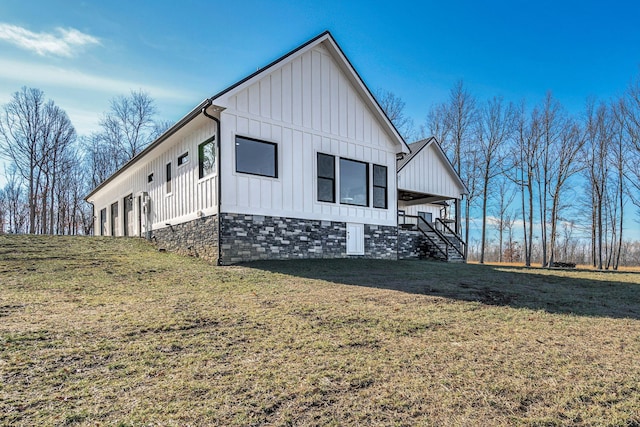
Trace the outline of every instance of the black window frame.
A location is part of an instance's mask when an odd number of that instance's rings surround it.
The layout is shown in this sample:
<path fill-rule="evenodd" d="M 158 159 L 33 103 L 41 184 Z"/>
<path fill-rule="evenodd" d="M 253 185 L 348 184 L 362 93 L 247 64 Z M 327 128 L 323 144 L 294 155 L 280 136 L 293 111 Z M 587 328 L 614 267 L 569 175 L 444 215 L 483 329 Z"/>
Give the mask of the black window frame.
<path fill-rule="evenodd" d="M 246 174 L 271 178 L 278 178 L 278 144 L 274 142 L 270 142 L 254 138 L 236 135 L 235 140 L 235 169 L 236 173 Z M 239 139 L 242 140 L 268 145 L 273 147 L 274 174 L 273 175 L 254 172 L 255 171 L 239 170 L 238 166 L 238 155 Z"/>
<path fill-rule="evenodd" d="M 118 200 L 110 205 L 110 236 L 115 237 L 117 234 L 118 229 L 117 229 L 119 217 L 119 205 Z"/>
<path fill-rule="evenodd" d="M 317 201 L 331 203 L 335 203 L 336 199 L 336 171 L 335 158 L 336 156 L 328 154 L 318 152 L 316 165 L 317 169 Z M 321 156 L 331 159 L 332 169 L 332 176 L 325 176 L 321 175 L 320 166 Z M 320 188 L 321 182 L 326 182 L 331 181 L 331 186 L 332 192 L 330 200 L 321 199 L 321 195 Z"/>
<path fill-rule="evenodd" d="M 340 179 L 341 183 L 340 194 L 340 204 L 353 206 L 368 207 L 370 206 L 370 192 L 369 190 L 370 186 L 369 179 L 370 181 L 369 172 L 369 163 L 367 162 L 346 158 L 340 157 Z M 343 160 L 348 162 L 359 163 L 365 165 L 365 185 L 366 189 L 365 194 L 366 201 L 365 204 L 342 202 L 342 172 L 343 168 L 341 163 Z"/>
<path fill-rule="evenodd" d="M 165 185 L 166 194 L 171 194 L 172 192 L 172 164 L 173 163 L 169 162 L 166 165 L 165 175 L 166 181 L 166 187 Z"/>
<path fill-rule="evenodd" d="M 177 165 L 178 167 L 183 166 L 189 163 L 189 152 L 187 151 L 178 157 L 177 161 Z"/>
<path fill-rule="evenodd" d="M 215 135 L 210 138 L 206 140 L 198 145 L 198 168 L 199 180 L 207 176 L 212 175 L 217 172 L 217 158 L 218 154 L 217 146 L 215 142 Z M 209 144 L 212 144 L 215 149 L 215 152 L 213 162 L 214 163 L 209 173 L 205 174 L 204 167 L 204 159 L 203 161 L 204 153 L 204 147 Z"/>
<path fill-rule="evenodd" d="M 106 235 L 107 227 L 107 209 L 106 207 L 100 210 L 100 236 L 104 236 Z"/>
<path fill-rule="evenodd" d="M 388 174 L 387 176 L 388 171 L 387 167 L 382 165 L 373 164 L 372 173 L 373 171 L 372 184 L 373 197 L 372 204 L 373 208 L 386 209 L 388 208 Z M 376 205 L 376 198 L 375 196 L 376 188 L 380 188 L 384 189 L 384 206 Z M 381 168 L 384 172 L 384 185 L 376 185 L 376 168 Z"/>

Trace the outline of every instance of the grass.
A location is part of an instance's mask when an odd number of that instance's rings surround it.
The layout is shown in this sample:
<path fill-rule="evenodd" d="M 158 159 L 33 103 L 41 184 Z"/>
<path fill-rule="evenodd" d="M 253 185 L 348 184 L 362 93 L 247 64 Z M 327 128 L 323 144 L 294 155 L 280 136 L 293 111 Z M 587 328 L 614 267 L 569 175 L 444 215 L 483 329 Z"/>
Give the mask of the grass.
<path fill-rule="evenodd" d="M 156 251 L 144 242 L 132 239 L 0 236 L 0 425 L 117 425 L 121 426 L 250 425 L 528 425 L 535 426 L 578 425 L 640 426 L 640 275 L 632 273 L 550 270 L 413 261 L 392 262 L 357 260 L 263 262 L 231 267 L 217 267 L 200 260 Z"/>

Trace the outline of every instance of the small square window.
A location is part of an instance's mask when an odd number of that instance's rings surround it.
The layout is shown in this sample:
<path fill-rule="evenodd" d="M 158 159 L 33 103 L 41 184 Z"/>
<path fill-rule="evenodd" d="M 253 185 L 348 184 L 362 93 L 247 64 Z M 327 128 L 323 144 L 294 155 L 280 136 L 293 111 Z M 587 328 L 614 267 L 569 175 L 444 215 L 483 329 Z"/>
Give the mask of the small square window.
<path fill-rule="evenodd" d="M 152 173 L 148 175 L 147 181 L 148 183 L 152 183 L 154 180 L 154 174 Z"/>
<path fill-rule="evenodd" d="M 186 153 L 185 153 L 178 157 L 178 166 L 181 166 L 188 163 L 189 161 L 189 155 L 187 151 Z"/>

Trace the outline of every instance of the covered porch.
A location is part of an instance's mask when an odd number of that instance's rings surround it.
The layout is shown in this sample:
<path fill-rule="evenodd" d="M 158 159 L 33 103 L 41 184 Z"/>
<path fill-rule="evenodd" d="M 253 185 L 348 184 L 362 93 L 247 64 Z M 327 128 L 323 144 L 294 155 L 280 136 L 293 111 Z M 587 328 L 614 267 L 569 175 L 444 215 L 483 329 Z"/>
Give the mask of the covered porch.
<path fill-rule="evenodd" d="M 426 221 L 432 224 L 442 232 L 448 232 L 461 235 L 460 208 L 460 204 L 458 199 L 445 196 L 408 190 L 398 189 L 398 225 L 405 224 L 408 217 L 415 216 L 421 217 Z"/>

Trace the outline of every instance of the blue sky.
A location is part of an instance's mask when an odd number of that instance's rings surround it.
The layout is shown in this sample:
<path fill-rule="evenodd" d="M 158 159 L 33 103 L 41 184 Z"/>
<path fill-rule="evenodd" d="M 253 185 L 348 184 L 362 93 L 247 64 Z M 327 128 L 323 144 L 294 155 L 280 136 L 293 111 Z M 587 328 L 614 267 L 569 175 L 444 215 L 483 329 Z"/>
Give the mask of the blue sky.
<path fill-rule="evenodd" d="M 549 89 L 571 111 L 579 114 L 588 96 L 606 100 L 622 92 L 630 79 L 640 71 L 640 2 L 541 1 L 531 2 L 510 1 L 488 2 L 466 1 L 379 2 L 315 1 L 111 1 L 105 2 L 52 0 L 40 1 L 0 1 L 0 104 L 23 85 L 39 88 L 68 112 L 80 135 L 91 133 L 112 97 L 141 87 L 156 99 L 163 120 L 176 121 L 201 101 L 328 28 L 371 89 L 388 89 L 406 101 L 406 111 L 419 126 L 431 105 L 445 100 L 452 85 L 461 78 L 473 93 L 483 99 L 497 94 L 514 101 L 538 102 Z"/>
<path fill-rule="evenodd" d="M 528 105 L 537 104 L 549 90 L 573 113 L 580 114 L 588 97 L 606 100 L 621 94 L 632 78 L 640 75 L 640 2 L 632 1 L 440 1 L 341 1 L 337 0 L 203 1 L 140 1 L 4 0 L 0 2 L 0 105 L 22 86 L 37 87 L 66 110 L 80 135 L 87 135 L 98 129 L 98 122 L 113 97 L 143 88 L 155 99 L 162 119 L 175 122 L 203 100 L 237 81 L 323 31 L 330 30 L 370 89 L 389 89 L 406 102 L 406 113 L 420 126 L 432 104 L 446 101 L 450 88 L 460 79 L 480 100 L 498 95 L 515 102 L 525 99 Z"/>

